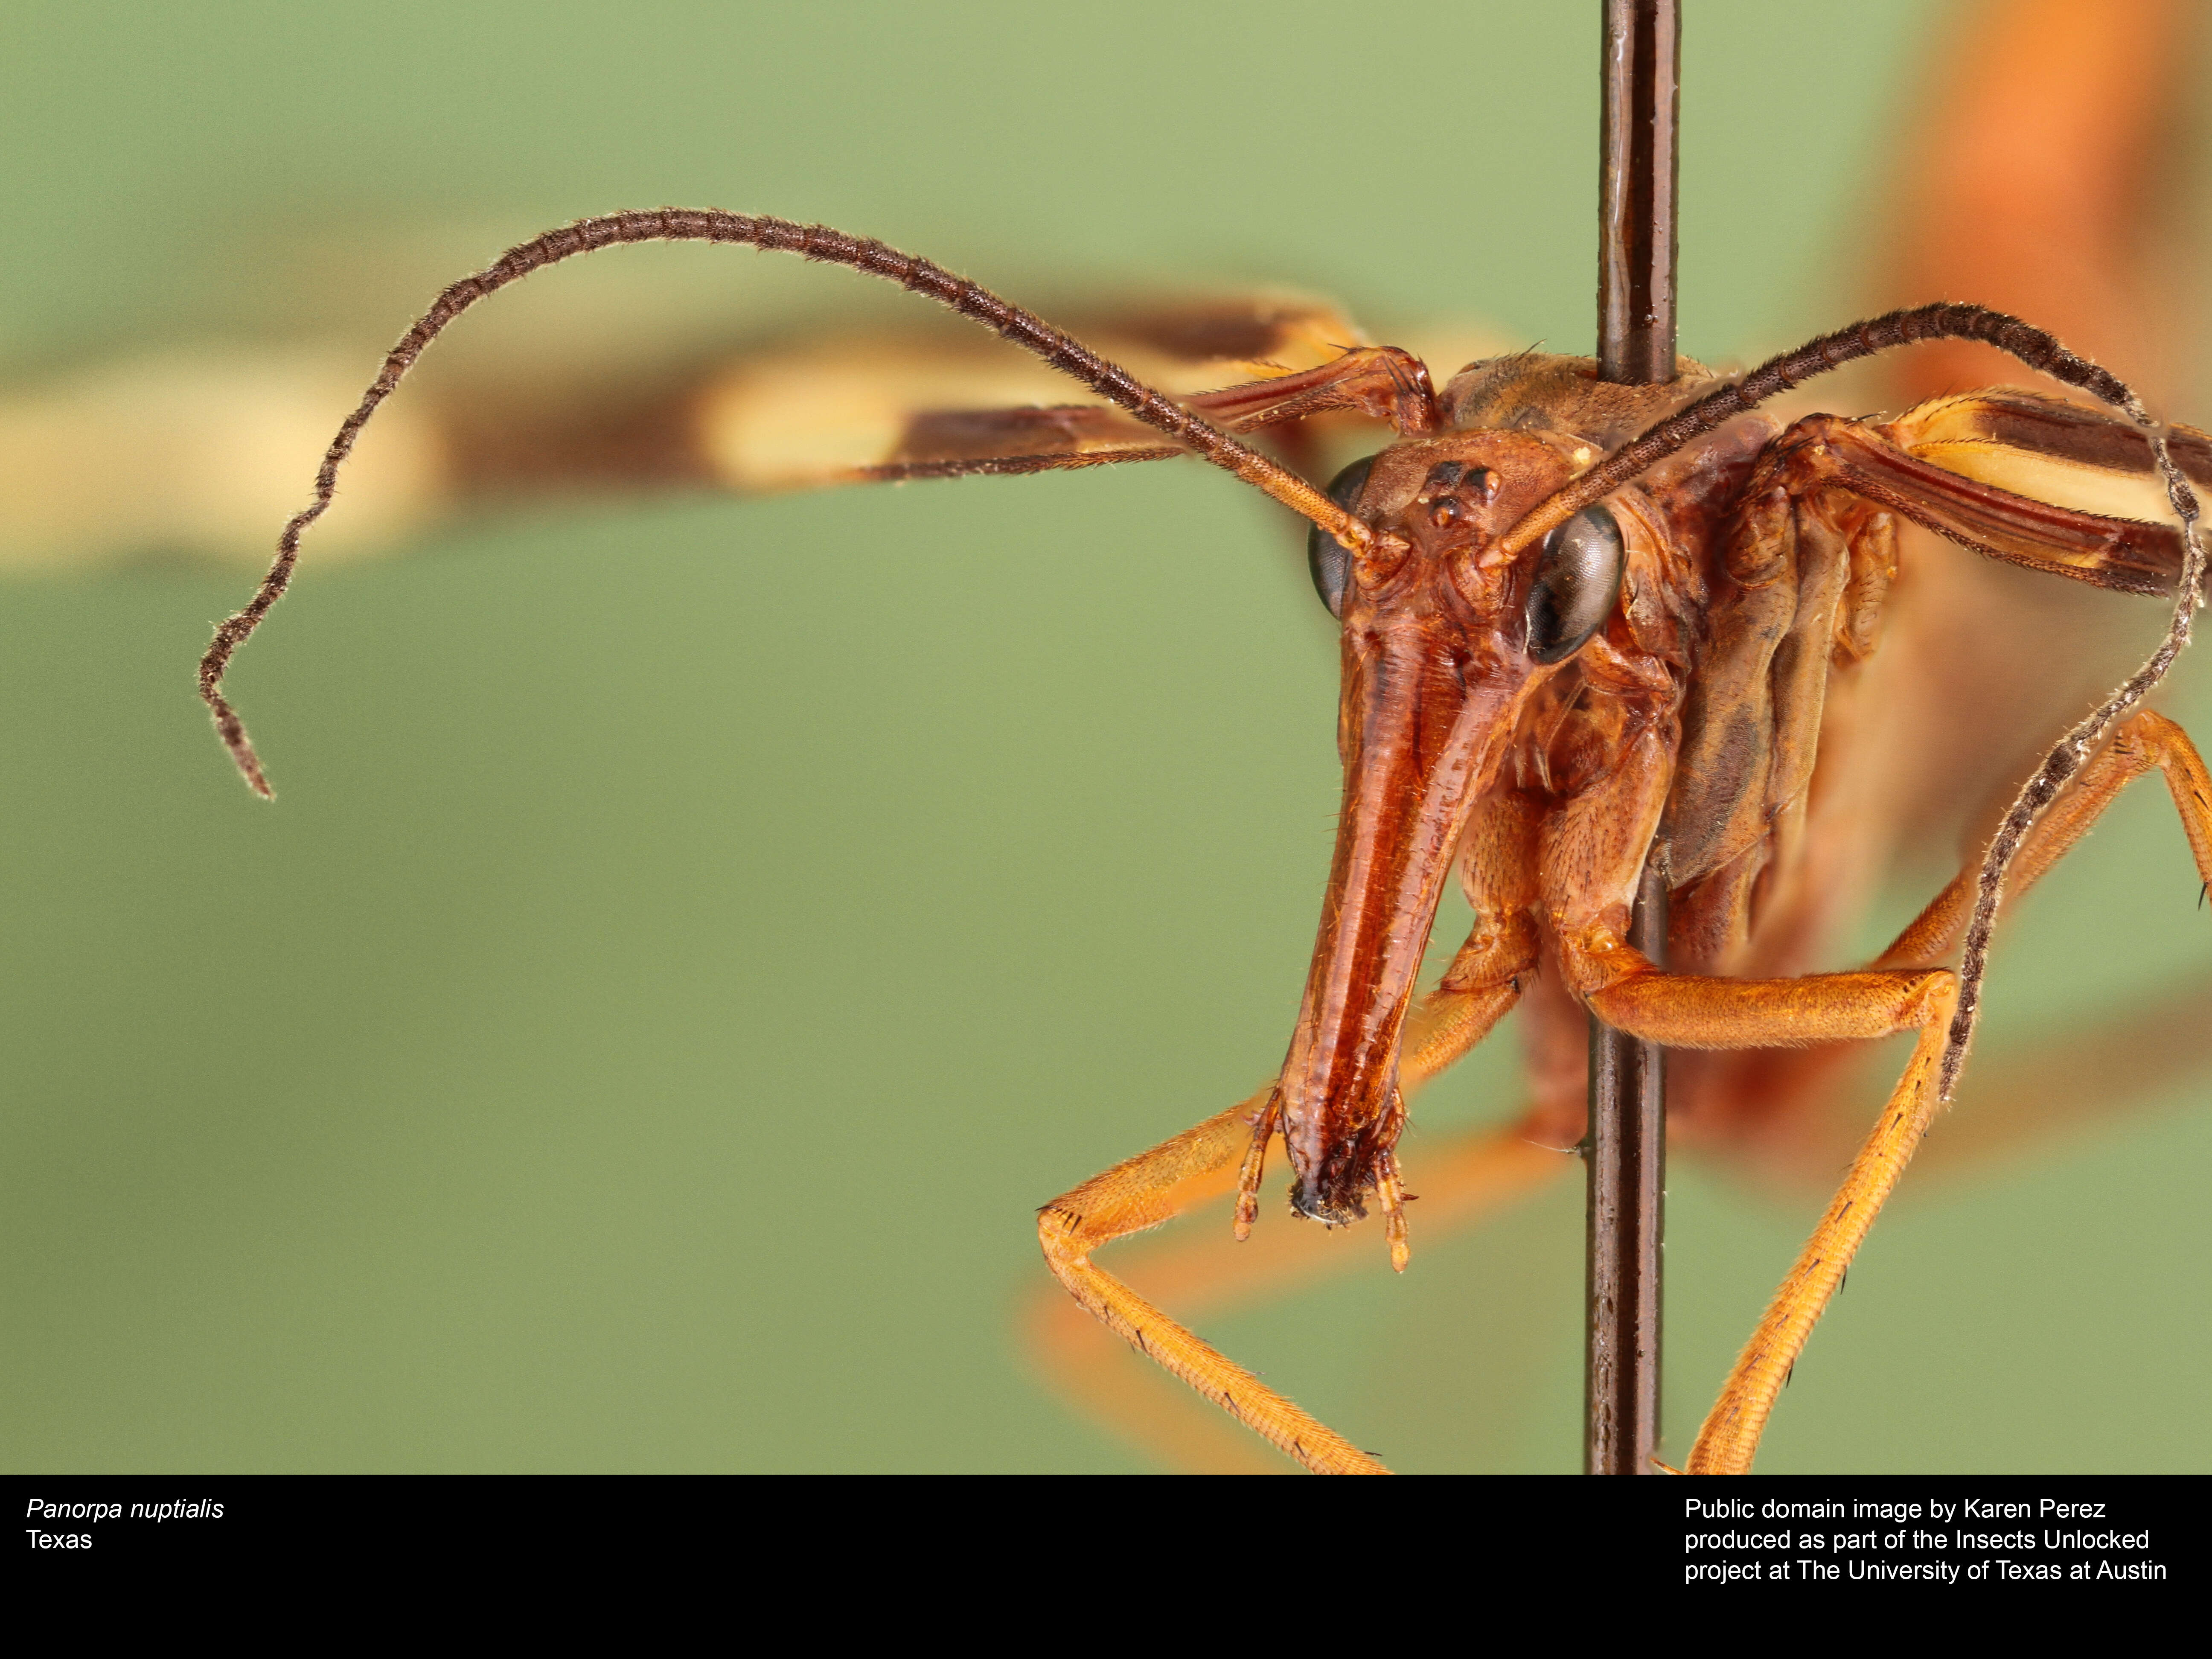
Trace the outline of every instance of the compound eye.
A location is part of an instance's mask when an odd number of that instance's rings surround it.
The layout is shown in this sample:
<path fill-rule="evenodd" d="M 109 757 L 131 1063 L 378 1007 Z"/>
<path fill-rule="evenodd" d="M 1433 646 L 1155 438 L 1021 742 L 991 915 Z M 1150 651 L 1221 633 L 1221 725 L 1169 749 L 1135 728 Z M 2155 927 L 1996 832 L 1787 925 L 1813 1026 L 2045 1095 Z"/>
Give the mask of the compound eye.
<path fill-rule="evenodd" d="M 1340 619 L 1351 575 L 1352 553 L 1319 526 L 1312 526 L 1309 530 L 1308 551 L 1310 569 L 1316 591 L 1332 616 Z M 1325 491 L 1331 499 L 1347 511 L 1352 510 L 1376 457 L 1371 456 L 1351 464 L 1336 476 Z"/>
<path fill-rule="evenodd" d="M 1538 664 L 1556 664 L 1578 650 L 1602 625 L 1618 601 L 1626 563 L 1622 534 L 1612 514 L 1603 507 L 1593 507 L 1557 527 L 1544 541 L 1525 609 L 1525 648 Z"/>

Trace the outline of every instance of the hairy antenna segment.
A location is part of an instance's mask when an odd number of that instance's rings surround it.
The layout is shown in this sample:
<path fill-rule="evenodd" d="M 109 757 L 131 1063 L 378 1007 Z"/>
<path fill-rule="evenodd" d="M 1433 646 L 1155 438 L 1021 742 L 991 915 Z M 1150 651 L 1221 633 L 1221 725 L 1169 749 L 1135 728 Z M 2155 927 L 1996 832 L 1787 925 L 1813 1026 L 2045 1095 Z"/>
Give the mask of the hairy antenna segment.
<path fill-rule="evenodd" d="M 1964 302 L 1941 302 L 1890 313 L 1821 337 L 1763 363 L 1732 385 L 1698 400 L 1633 440 L 1526 514 L 1501 543 L 1515 553 L 1692 441 L 1808 379 L 1856 360 L 1904 345 L 1936 339 L 1967 339 L 1994 345 L 2027 365 L 2117 407 L 2148 434 L 2152 453 L 2181 530 L 2184 550 L 2172 617 L 2162 641 L 2144 664 L 2060 739 L 2020 790 L 1984 854 L 1961 957 L 1959 995 L 1940 1063 L 1938 1095 L 1950 1100 L 1975 1030 L 1994 924 L 2008 868 L 2028 832 L 2112 726 L 2154 689 L 2190 641 L 2194 612 L 2202 605 L 2207 558 L 2199 532 L 2199 499 L 2170 453 L 2165 425 L 2151 417 L 2133 390 L 2110 372 L 2066 348 L 2049 333 L 2005 313 Z"/>
<path fill-rule="evenodd" d="M 221 689 L 228 662 L 289 585 L 303 532 L 325 512 L 333 499 L 337 474 L 367 422 L 431 342 L 462 313 L 489 295 L 546 265 L 611 246 L 653 241 L 703 241 L 750 246 L 844 265 L 897 283 L 992 329 L 1208 461 L 1262 490 L 1357 551 L 1372 538 L 1366 526 L 1294 472 L 1248 447 L 1039 318 L 929 261 L 830 228 L 714 210 L 663 209 L 586 218 L 510 248 L 484 270 L 451 284 L 389 352 L 380 372 L 335 435 L 317 473 L 312 501 L 284 526 L 271 567 L 247 605 L 220 624 L 198 667 L 199 689 L 221 737 L 251 788 L 267 799 L 274 794 L 242 722 Z"/>

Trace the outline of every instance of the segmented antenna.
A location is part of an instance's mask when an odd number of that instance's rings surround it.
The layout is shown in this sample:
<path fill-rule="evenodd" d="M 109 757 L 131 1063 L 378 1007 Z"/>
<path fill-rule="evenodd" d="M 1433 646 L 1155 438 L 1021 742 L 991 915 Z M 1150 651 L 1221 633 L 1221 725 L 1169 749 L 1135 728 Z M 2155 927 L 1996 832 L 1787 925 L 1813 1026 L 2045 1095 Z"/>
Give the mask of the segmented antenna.
<path fill-rule="evenodd" d="M 2063 347 L 2053 336 L 2008 314 L 1967 303 L 1944 302 L 1895 312 L 1835 331 L 1767 361 L 1733 384 L 1696 401 L 1646 431 L 1532 510 L 1502 540 L 1503 550 L 1516 553 L 1665 457 L 1782 392 L 1845 363 L 1918 341 L 1948 338 L 1982 341 L 2120 410 L 2148 434 L 2154 461 L 2181 528 L 2184 554 L 2172 617 L 2163 641 L 2144 664 L 2057 742 L 2018 793 L 1984 856 L 1959 972 L 1961 988 L 1939 1068 L 1939 1096 L 1950 1100 L 1976 1028 L 1991 936 L 2008 868 L 2030 829 L 2113 726 L 2154 689 L 2190 641 L 2194 612 L 2202 604 L 2207 558 L 2198 530 L 2199 504 L 2195 491 L 2170 454 L 2166 427 L 2150 416 L 2131 388 L 2110 372 Z"/>
<path fill-rule="evenodd" d="M 493 293 L 546 265 L 611 246 L 653 241 L 699 241 L 745 245 L 842 264 L 896 283 L 996 331 L 1206 459 L 1266 492 L 1357 550 L 1373 539 L 1368 526 L 1297 474 L 1248 447 L 1036 316 L 925 259 L 828 228 L 716 210 L 662 209 L 586 218 L 512 247 L 484 270 L 451 284 L 390 351 L 380 371 L 333 438 L 317 474 L 313 500 L 287 523 L 279 538 L 274 562 L 249 604 L 219 626 L 198 667 L 199 689 L 224 743 L 250 787 L 266 799 L 274 795 L 241 720 L 221 690 L 228 663 L 289 585 L 303 533 L 331 503 L 338 472 L 367 422 L 431 342 L 461 313 Z"/>
<path fill-rule="evenodd" d="M 2185 551 L 2174 611 L 2163 640 L 2144 664 L 2061 739 L 2017 794 L 1984 858 L 1960 966 L 1960 994 L 1941 1062 L 1939 1094 L 1949 1101 L 1974 1034 L 1991 935 L 2007 871 L 2030 829 L 2112 727 L 2158 685 L 2191 640 L 2194 611 L 2202 606 L 2206 557 L 2198 527 L 2199 506 L 2194 490 L 2171 459 L 2165 428 L 2153 422 L 2130 393 L 2124 408 L 2150 433 L 2153 453 L 2166 485 L 2170 504 L 2181 522 Z"/>

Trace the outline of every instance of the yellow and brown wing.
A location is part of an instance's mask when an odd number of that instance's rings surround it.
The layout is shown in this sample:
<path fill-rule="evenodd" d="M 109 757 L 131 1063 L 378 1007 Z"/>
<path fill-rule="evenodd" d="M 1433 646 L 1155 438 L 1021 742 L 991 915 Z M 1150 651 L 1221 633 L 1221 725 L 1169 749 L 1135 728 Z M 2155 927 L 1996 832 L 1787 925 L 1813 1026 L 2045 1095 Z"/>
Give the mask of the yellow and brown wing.
<path fill-rule="evenodd" d="M 708 489 L 756 493 L 864 481 L 1042 471 L 1178 455 L 1163 437 L 1003 341 L 920 327 L 820 337 L 787 346 L 684 349 L 625 371 L 602 351 L 568 369 L 571 343 L 550 337 L 489 359 L 461 359 L 395 400 L 365 437 L 328 523 L 327 551 L 391 545 L 444 517 L 556 497 Z M 70 563 L 175 552 L 261 559 L 272 527 L 296 507 L 335 420 L 359 393 L 362 363 L 330 349 L 248 355 L 232 349 L 106 366 L 0 398 L 0 566 Z M 1071 334 L 1235 431 L 1262 428 L 1297 462 L 1323 428 L 1392 418 L 1394 388 L 1412 357 L 1377 348 L 1334 306 L 1291 295 L 1252 293 L 1078 308 L 1064 319 Z"/>
<path fill-rule="evenodd" d="M 1858 447 L 1847 464 L 1865 467 L 1877 493 L 1929 529 L 1997 557 L 2111 590 L 2147 594 L 2171 593 L 2183 560 L 2180 535 L 2145 431 L 2118 416 L 2017 388 L 1996 388 L 1932 400 L 1876 428 L 1896 449 L 1886 455 L 1872 445 Z M 2176 425 L 2166 434 L 2172 458 L 2194 483 L 2212 487 L 2212 441 L 2195 428 Z"/>

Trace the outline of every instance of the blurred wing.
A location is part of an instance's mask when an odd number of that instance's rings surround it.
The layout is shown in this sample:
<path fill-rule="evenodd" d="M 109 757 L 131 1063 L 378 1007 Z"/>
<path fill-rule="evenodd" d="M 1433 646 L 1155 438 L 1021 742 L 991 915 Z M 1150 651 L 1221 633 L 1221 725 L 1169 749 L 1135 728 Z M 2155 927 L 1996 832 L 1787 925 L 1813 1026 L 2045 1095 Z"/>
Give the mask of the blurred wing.
<path fill-rule="evenodd" d="M 901 333 L 836 341 L 731 363 L 706 390 L 699 407 L 698 441 L 715 483 L 743 491 L 774 490 L 844 482 L 1038 471 L 1175 456 L 1182 452 L 1152 428 L 1097 399 L 1070 400 L 1070 384 L 1030 356 L 984 336 L 926 340 Z M 1343 313 L 1322 303 L 1279 295 L 1242 295 L 1146 307 L 1131 306 L 1072 319 L 1067 331 L 1145 380 L 1178 398 L 1320 367 L 1366 341 Z"/>
<path fill-rule="evenodd" d="M 451 514 L 586 494 L 720 489 L 752 493 L 858 481 L 1031 471 L 1175 455 L 1158 433 L 1105 404 L 1069 398 L 1081 388 L 990 335 L 956 333 L 927 319 L 910 330 L 823 337 L 786 349 L 691 349 L 626 370 L 605 350 L 571 369 L 574 342 L 546 337 L 484 362 L 462 356 L 390 404 L 365 434 L 326 525 L 318 556 L 390 544 Z M 301 504 L 337 421 L 358 397 L 368 363 L 343 351 L 226 352 L 150 356 L 0 394 L 0 568 L 177 553 L 215 553 L 258 563 L 283 520 Z M 1067 314 L 1068 331 L 1173 396 L 1237 386 L 1215 417 L 1243 429 L 1263 423 L 1296 462 L 1331 432 L 1373 423 L 1359 409 L 1279 399 L 1271 412 L 1244 387 L 1316 370 L 1367 344 L 1358 327 L 1331 305 L 1285 295 L 1246 295 L 1096 307 Z M 1463 334 L 1446 349 L 1488 345 Z"/>

